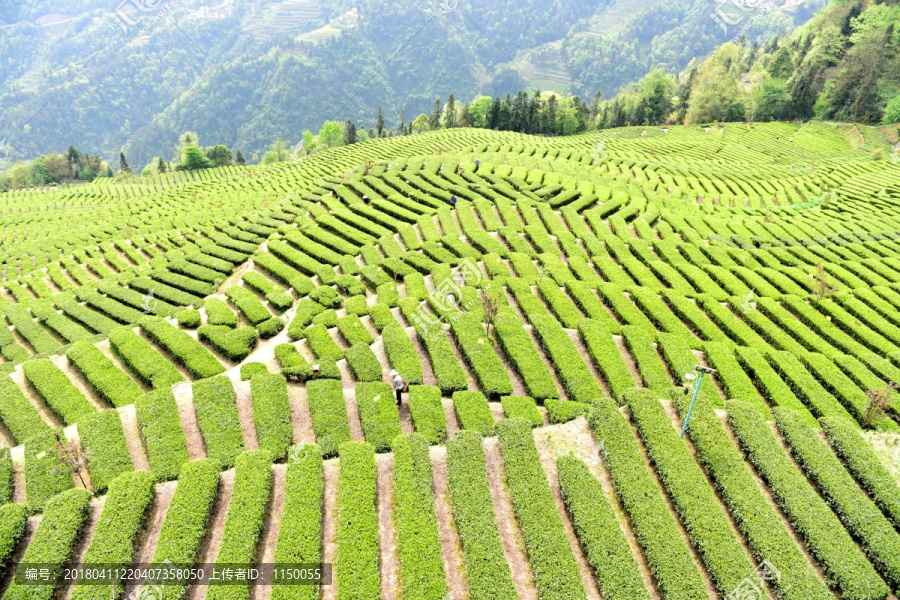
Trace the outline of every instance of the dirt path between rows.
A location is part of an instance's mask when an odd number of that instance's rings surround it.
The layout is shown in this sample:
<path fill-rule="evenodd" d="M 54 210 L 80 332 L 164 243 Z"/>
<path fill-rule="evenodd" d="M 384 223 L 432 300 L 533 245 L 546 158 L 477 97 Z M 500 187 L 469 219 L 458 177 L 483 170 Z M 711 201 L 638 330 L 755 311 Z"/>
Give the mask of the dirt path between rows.
<path fill-rule="evenodd" d="M 568 330 L 567 328 L 566 332 L 575 347 L 592 374 L 594 379 L 603 391 L 604 395 L 608 398 L 612 398 L 612 392 L 607 382 L 594 363 L 577 330 Z"/>
<path fill-rule="evenodd" d="M 292 442 L 295 444 L 314 444 L 316 441 L 315 433 L 312 424 L 312 418 L 309 406 L 307 391 L 305 385 L 288 382 L 288 395 L 291 414 L 292 432 Z"/>
<path fill-rule="evenodd" d="M 556 458 L 561 455 L 568 453 L 569 429 L 563 424 L 542 429 L 533 433 L 535 444 L 541 459 L 541 464 L 550 487 L 571 548 L 577 562 L 588 600 L 602 600 L 593 571 L 581 547 L 564 504 L 557 475 Z M 554 440 L 557 435 L 560 439 Z"/>
<path fill-rule="evenodd" d="M 143 443 L 137 421 L 135 405 L 117 408 L 122 424 L 128 449 L 132 462 L 136 470 L 149 471 L 151 470 L 147 453 Z"/>
<path fill-rule="evenodd" d="M 718 598 L 715 587 L 708 573 L 695 548 L 691 542 L 683 523 L 673 503 L 651 463 L 646 447 L 637 432 L 631 419 L 630 413 L 627 407 L 621 407 L 621 411 L 637 444 L 648 472 L 656 485 L 684 541 L 701 578 L 705 584 L 709 598 Z"/>
<path fill-rule="evenodd" d="M 72 365 L 64 354 L 50 358 L 51 362 L 65 374 L 67 378 L 88 400 L 99 412 L 112 406 L 109 403 L 99 396 L 80 371 Z"/>
<path fill-rule="evenodd" d="M 64 425 L 60 419 L 40 397 L 31 385 L 27 381 L 20 365 L 10 375 L 10 376 L 22 392 L 31 405 L 35 408 L 45 422 L 54 429 L 58 429 Z"/>
<path fill-rule="evenodd" d="M 25 461 L 24 444 L 10 449 L 10 455 L 13 465 L 13 489 L 12 502 L 19 503 L 25 503 L 27 500 L 26 496 L 25 477 Z"/>
<path fill-rule="evenodd" d="M 160 532 L 173 497 L 177 487 L 177 482 L 173 481 L 155 485 L 154 499 L 145 519 L 145 523 L 140 532 L 135 544 L 134 563 L 139 564 L 143 563 L 147 564 L 151 563 L 158 543 Z M 141 586 L 129 585 L 124 588 L 124 597 L 127 598 Z"/>
<path fill-rule="evenodd" d="M 79 433 L 76 425 L 71 425 L 63 430 L 64 436 L 68 444 L 73 445 L 80 456 L 85 454 L 84 448 L 81 442 Z M 85 488 L 93 493 L 94 489 L 92 484 L 89 470 L 87 466 L 78 472 L 73 471 L 72 475 L 75 487 L 80 488 Z"/>
<path fill-rule="evenodd" d="M 419 340 L 414 327 L 409 327 L 405 329 L 408 336 L 411 340 L 422 365 L 423 371 L 423 384 L 430 386 L 437 386 L 437 380 L 428 354 L 420 340 Z"/>
<path fill-rule="evenodd" d="M 338 459 L 332 459 L 323 462 L 323 515 L 322 519 L 323 549 L 323 562 L 333 564 L 333 576 L 332 585 L 322 587 L 322 600 L 335 600 L 337 596 L 337 567 L 336 562 L 338 526 L 339 522 L 338 507 L 339 468 Z"/>
<path fill-rule="evenodd" d="M 26 526 L 18 545 L 9 560 L 9 565 L 19 565 L 23 558 L 27 549 L 31 542 L 38 527 L 42 520 L 42 515 L 37 515 L 27 519 Z M 16 569 L 9 568 L 0 581 L 0 598 L 4 595 L 13 581 L 15 575 Z"/>
<path fill-rule="evenodd" d="M 794 530 L 789 521 L 776 502 L 766 484 L 751 463 L 745 460 L 746 468 L 755 480 L 760 491 L 771 507 L 781 520 L 783 526 L 792 538 L 801 552 L 806 558 L 809 564 L 823 581 L 828 581 L 823 569 L 809 551 L 801 536 Z M 727 419 L 727 413 L 723 410 L 717 410 L 716 414 L 722 424 L 724 430 L 741 455 L 743 456 L 739 443 L 729 425 Z"/>
<path fill-rule="evenodd" d="M 351 441 L 365 441 L 365 439 L 357 404 L 355 388 L 348 388 L 344 387 L 343 392 L 348 418 L 351 437 Z"/>
<path fill-rule="evenodd" d="M 562 426 L 561 431 L 567 432 L 567 439 L 566 443 L 571 451 L 588 466 L 594 476 L 600 483 L 604 491 L 604 495 L 611 505 L 621 529 L 641 572 L 645 588 L 654 600 L 661 600 L 661 596 L 655 586 L 652 574 L 644 553 L 631 525 L 630 519 L 620 502 L 610 476 L 601 459 L 598 450 L 598 445 L 591 429 L 585 418 L 581 417 Z"/>
<path fill-rule="evenodd" d="M 254 419 L 250 385 L 246 382 L 233 382 L 235 390 L 238 413 L 245 448 L 248 450 L 255 450 L 259 449 L 259 443 Z"/>
<path fill-rule="evenodd" d="M 626 365 L 630 371 L 636 387 L 645 387 L 638 368 L 626 345 L 623 337 L 621 336 L 614 335 L 613 338 Z"/>
<path fill-rule="evenodd" d="M 287 465 L 274 465 L 272 475 L 272 489 L 268 513 L 265 520 L 259 544 L 258 562 L 265 564 L 274 562 L 277 541 L 285 506 L 285 492 L 287 472 Z M 272 586 L 251 586 L 251 600 L 268 600 L 272 594 Z"/>
<path fill-rule="evenodd" d="M 377 511 L 378 515 L 382 600 L 397 600 L 400 596 L 400 568 L 399 545 L 396 528 L 393 521 L 394 511 L 393 454 L 380 454 L 375 456 L 377 472 Z"/>
<path fill-rule="evenodd" d="M 462 600 L 468 597 L 468 585 L 464 563 L 464 557 L 460 539 L 453 516 L 448 483 L 447 452 L 445 447 L 437 446 L 430 449 L 430 455 L 432 463 L 433 493 L 435 504 L 439 534 L 441 542 L 441 551 L 446 577 L 451 599 L 457 599 Z"/>
<path fill-rule="evenodd" d="M 88 515 L 77 542 L 69 564 L 74 566 L 81 565 L 83 562 L 91 540 L 99 522 L 102 511 L 105 504 L 106 496 L 91 499 Z M 70 598 L 74 585 L 67 588 L 64 587 L 57 591 L 56 598 L 65 599 Z"/>
<path fill-rule="evenodd" d="M 172 388 L 179 414 L 181 425 L 185 434 L 189 461 L 207 457 L 205 445 L 199 427 L 193 401 L 191 383 L 181 383 Z"/>
<path fill-rule="evenodd" d="M 235 472 L 233 469 L 221 474 L 217 495 L 212 507 L 207 532 L 196 562 L 200 564 L 210 564 L 215 562 L 224 532 L 224 526 L 234 486 Z M 204 585 L 190 586 L 184 597 L 185 600 L 201 600 L 205 598 L 208 586 Z"/>
<path fill-rule="evenodd" d="M 442 406 L 445 416 L 446 424 L 447 440 L 452 439 L 456 432 L 461 429 L 455 410 L 452 399 L 446 398 L 442 398 Z"/>
<path fill-rule="evenodd" d="M 485 438 L 483 442 L 487 466 L 487 473 L 490 485 L 494 514 L 506 557 L 517 592 L 518 597 L 522 600 L 537 600 L 538 596 L 531 566 L 526 555 L 506 482 L 505 472 L 497 438 Z"/>

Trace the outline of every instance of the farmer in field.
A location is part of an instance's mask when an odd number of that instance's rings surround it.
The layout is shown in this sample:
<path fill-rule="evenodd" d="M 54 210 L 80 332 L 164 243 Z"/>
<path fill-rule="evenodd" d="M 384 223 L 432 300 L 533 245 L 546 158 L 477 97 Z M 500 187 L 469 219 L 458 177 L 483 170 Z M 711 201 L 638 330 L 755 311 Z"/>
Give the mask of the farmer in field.
<path fill-rule="evenodd" d="M 392 370 L 390 373 L 391 380 L 391 385 L 395 392 L 397 405 L 400 406 L 402 403 L 402 394 L 406 385 L 402 378 L 396 370 Z"/>
<path fill-rule="evenodd" d="M 452 195 L 450 201 L 452 206 L 455 207 L 457 203 L 457 199 L 455 195 Z"/>

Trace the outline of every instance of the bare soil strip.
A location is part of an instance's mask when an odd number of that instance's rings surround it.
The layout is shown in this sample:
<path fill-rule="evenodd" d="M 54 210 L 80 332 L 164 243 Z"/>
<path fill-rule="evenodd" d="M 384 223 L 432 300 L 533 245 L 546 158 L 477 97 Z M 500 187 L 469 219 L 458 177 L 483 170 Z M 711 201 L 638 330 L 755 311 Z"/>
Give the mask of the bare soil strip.
<path fill-rule="evenodd" d="M 78 539 L 70 564 L 75 565 L 81 565 L 84 560 L 90 541 L 99 522 L 101 513 L 104 506 L 106 496 L 91 499 L 88 515 L 82 530 L 81 536 Z M 56 598 L 63 599 L 68 599 L 72 593 L 73 586 L 58 590 Z"/>
<path fill-rule="evenodd" d="M 448 330 L 445 334 L 458 362 L 466 375 L 468 390 L 482 390 L 464 357 L 453 336 Z"/>
<path fill-rule="evenodd" d="M 442 406 L 444 411 L 446 423 L 447 439 L 452 439 L 453 435 L 460 429 L 460 425 L 457 419 L 452 399 L 444 398 L 442 400 Z"/>
<path fill-rule="evenodd" d="M 627 407 L 622 407 L 622 412 L 629 424 L 631 432 L 638 444 L 645 464 L 647 468 L 662 496 L 676 524 L 696 566 L 706 586 L 709 597 L 714 598 L 718 597 L 714 586 L 705 568 L 688 536 L 683 524 L 677 512 L 671 499 L 665 490 L 655 470 L 652 466 L 646 449 L 643 442 L 637 434 L 635 430 Z"/>
<path fill-rule="evenodd" d="M 246 382 L 233 382 L 235 390 L 237 407 L 245 448 L 248 450 L 254 450 L 259 449 L 259 445 L 253 413 L 253 405 L 251 395 L 250 385 Z"/>
<path fill-rule="evenodd" d="M 808 562 L 814 569 L 817 575 L 824 581 L 828 581 L 824 571 L 808 550 L 807 546 L 800 536 L 793 528 L 787 518 L 773 498 L 770 491 L 752 464 L 745 459 L 745 464 L 756 482 L 760 490 L 774 511 L 780 518 L 784 527 L 794 540 L 795 544 L 806 557 Z M 742 456 L 745 456 L 727 421 L 727 413 L 723 410 L 717 410 L 716 413 L 733 444 L 737 447 Z"/>
<path fill-rule="evenodd" d="M 607 398 L 612 398 L 612 392 L 606 380 L 597 368 L 592 359 L 577 330 L 565 330 L 591 372 L 595 380 L 601 388 Z"/>
<path fill-rule="evenodd" d="M 654 600 L 661 600 L 661 596 L 655 586 L 651 571 L 642 548 L 639 543 L 631 525 L 630 519 L 620 502 L 608 471 L 600 457 L 597 443 L 586 419 L 582 417 L 563 426 L 562 431 L 569 432 L 566 442 L 572 452 L 580 459 L 586 463 L 594 476 L 601 484 L 605 496 L 610 503 L 617 518 L 620 527 L 642 574 L 644 585 Z"/>
<path fill-rule="evenodd" d="M 568 450 L 552 438 L 565 431 L 564 440 L 568 433 L 566 426 L 553 426 L 542 430 L 533 432 L 535 443 L 541 459 L 541 463 L 550 486 L 572 550 L 578 563 L 583 585 L 589 600 L 601 600 L 601 595 L 592 569 L 587 560 L 578 540 L 563 501 L 558 480 L 555 460 L 561 454 L 566 454 Z"/>
<path fill-rule="evenodd" d="M 27 501 L 25 483 L 25 460 L 24 445 L 20 445 L 10 450 L 10 455 L 13 465 L 13 474 L 14 482 L 12 502 L 19 503 L 24 503 Z"/>
<path fill-rule="evenodd" d="M 257 559 L 261 563 L 274 563 L 275 551 L 285 505 L 285 489 L 287 470 L 287 465 L 273 465 L 273 475 L 272 488 L 268 514 L 265 520 L 260 542 Z M 251 599 L 256 600 L 268 600 L 272 593 L 272 586 L 251 586 Z"/>
<path fill-rule="evenodd" d="M 433 490 L 444 568 L 451 599 L 463 599 L 468 597 L 468 586 L 461 543 L 452 512 L 448 483 L 447 458 L 446 448 L 441 446 L 431 447 L 430 453 L 432 464 Z"/>
<path fill-rule="evenodd" d="M 134 563 L 151 563 L 156 549 L 161 528 L 177 486 L 177 482 L 173 481 L 156 485 L 155 497 L 146 518 L 144 526 L 139 534 L 135 547 Z M 141 586 L 131 585 L 125 587 L 124 594 L 126 598 Z"/>
<path fill-rule="evenodd" d="M 491 491 L 493 508 L 505 554 L 511 569 L 511 574 L 520 600 L 537 600 L 538 597 L 531 566 L 527 558 L 506 482 L 505 472 L 497 438 L 486 438 L 483 442 Z"/>
<path fill-rule="evenodd" d="M 714 483 L 706 471 L 699 463 L 696 450 L 687 434 L 684 439 L 686 446 L 693 457 L 698 463 L 708 486 L 712 490 L 727 518 L 733 532 L 743 547 L 751 563 L 756 566 L 757 563 L 755 557 L 746 540 L 740 531 L 733 517 Z M 673 403 L 670 401 L 665 401 L 661 400 L 674 429 L 680 433 L 682 426 L 679 421 L 678 415 Z"/>
<path fill-rule="evenodd" d="M 527 323 L 527 319 L 525 319 L 525 328 L 531 337 L 534 345 L 538 353 L 551 374 L 559 395 L 560 399 L 568 399 L 565 388 L 559 376 L 553 363 L 545 353 L 531 325 Z"/>
<path fill-rule="evenodd" d="M 346 360 L 342 359 L 343 360 L 337 361 L 337 365 L 341 373 L 341 377 L 342 387 L 347 388 L 355 387 L 356 381 L 351 372 L 348 364 Z"/>
<path fill-rule="evenodd" d="M 362 427 L 357 404 L 355 392 L 355 388 L 345 388 L 343 390 L 351 437 L 352 441 L 366 441 Z"/>
<path fill-rule="evenodd" d="M 107 339 L 95 345 L 97 348 L 102 351 L 104 355 L 112 361 L 118 368 L 129 376 L 143 391 L 148 392 L 152 390 L 151 386 L 145 383 L 134 375 L 122 361 L 112 351 L 109 340 Z"/>
<path fill-rule="evenodd" d="M 505 414 L 502 406 L 500 402 L 490 402 L 489 405 L 494 421 L 499 421 L 505 419 Z"/>
<path fill-rule="evenodd" d="M 74 445 L 79 455 L 84 455 L 84 450 L 80 440 L 80 436 L 76 424 L 63 429 L 64 437 L 70 445 Z M 73 471 L 72 476 L 75 487 L 81 488 L 85 488 L 93 492 L 93 487 L 91 482 L 89 470 L 86 466 L 77 473 Z"/>
<path fill-rule="evenodd" d="M 214 563 L 218 553 L 224 531 L 224 526 L 234 486 L 235 471 L 232 469 L 221 474 L 219 486 L 216 498 L 213 504 L 207 532 L 196 562 L 200 564 L 207 564 Z M 184 598 L 188 600 L 201 600 L 205 597 L 208 585 L 196 585 L 188 588 Z"/>
<path fill-rule="evenodd" d="M 20 365 L 9 375 L 21 390 L 30 403 L 38 412 L 46 423 L 54 429 L 62 428 L 64 424 L 59 418 L 40 397 L 32 386 L 27 381 Z"/>
<path fill-rule="evenodd" d="M 117 409 L 121 419 L 130 456 L 136 470 L 149 471 L 151 470 L 148 457 L 142 440 L 137 422 L 135 406 L 131 405 Z"/>
<path fill-rule="evenodd" d="M 316 439 L 313 427 L 306 388 L 303 384 L 288 383 L 288 394 L 291 413 L 291 418 L 293 434 L 292 441 L 296 444 L 314 444 Z"/>
<path fill-rule="evenodd" d="M 64 354 L 50 358 L 51 362 L 65 374 L 67 378 L 89 401 L 98 411 L 110 408 L 110 404 L 100 397 L 84 377 L 80 371 L 72 366 Z"/>
<path fill-rule="evenodd" d="M 400 598 L 400 563 L 399 558 L 397 532 L 393 522 L 394 503 L 393 492 L 393 454 L 380 454 L 375 456 L 377 471 L 377 510 L 378 514 L 382 600 L 395 600 Z"/>
<path fill-rule="evenodd" d="M 190 460 L 194 460 L 207 457 L 205 445 L 199 427 L 193 401 L 192 387 L 190 383 L 182 383 L 172 387 L 182 428 L 185 434 L 188 454 Z"/>
<path fill-rule="evenodd" d="M 331 586 L 322 586 L 322 600 L 335 600 L 337 596 L 337 574 L 336 563 L 338 519 L 338 506 L 339 466 L 337 459 L 332 459 L 323 462 L 323 479 L 324 483 L 323 496 L 323 519 L 322 523 L 323 541 L 323 563 L 329 563 L 333 565 L 333 580 Z"/>
<path fill-rule="evenodd" d="M 613 335 L 613 337 L 621 355 L 631 373 L 637 387 L 644 387 L 644 384 L 637 366 L 626 345 L 622 336 Z"/>
<path fill-rule="evenodd" d="M 36 530 L 42 519 L 42 515 L 37 515 L 29 518 L 26 523 L 26 528 L 19 543 L 9 561 L 9 565 L 19 565 L 23 558 L 27 548 L 30 544 Z M 12 582 L 15 574 L 16 569 L 9 567 L 0 581 L 0 598 L 4 595 Z"/>
<path fill-rule="evenodd" d="M 423 369 L 423 384 L 430 386 L 437 386 L 437 382 L 431 362 L 427 353 L 420 341 L 413 327 L 408 327 L 406 331 L 412 342 L 420 359 Z"/>

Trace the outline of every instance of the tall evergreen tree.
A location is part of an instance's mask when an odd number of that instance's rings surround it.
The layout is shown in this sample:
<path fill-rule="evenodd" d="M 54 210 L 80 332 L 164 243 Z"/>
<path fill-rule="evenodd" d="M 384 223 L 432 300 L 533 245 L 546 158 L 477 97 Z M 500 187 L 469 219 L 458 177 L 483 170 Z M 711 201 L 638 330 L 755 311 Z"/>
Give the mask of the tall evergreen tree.
<path fill-rule="evenodd" d="M 375 129 L 376 137 L 381 138 L 386 136 L 385 120 L 383 115 L 383 111 L 381 106 L 379 106 Z"/>
<path fill-rule="evenodd" d="M 499 97 L 500 96 L 496 96 L 490 110 L 488 121 L 488 129 L 494 130 L 499 128 L 500 121 L 501 105 L 501 101 Z"/>
<path fill-rule="evenodd" d="M 401 109 L 401 118 L 400 123 L 397 130 L 399 135 L 406 135 L 406 126 L 405 109 Z"/>
<path fill-rule="evenodd" d="M 441 100 L 437 99 L 434 104 L 434 108 L 429 118 L 429 123 L 432 130 L 440 129 L 441 119 L 443 114 L 443 110 Z"/>
<path fill-rule="evenodd" d="M 236 153 L 235 159 L 235 163 L 238 165 L 246 165 L 246 160 L 244 156 L 241 151 L 242 150 L 237 150 Z"/>
<path fill-rule="evenodd" d="M 344 131 L 344 141 L 345 145 L 351 145 L 357 143 L 358 140 L 357 135 L 357 130 L 355 125 L 352 120 L 348 119 L 345 124 Z"/>
<path fill-rule="evenodd" d="M 133 172 L 126 159 L 124 152 L 120 152 L 120 171 L 131 174 Z"/>
<path fill-rule="evenodd" d="M 450 92 L 444 112 L 444 125 L 447 129 L 457 127 L 456 116 L 456 100 L 454 94 Z"/>

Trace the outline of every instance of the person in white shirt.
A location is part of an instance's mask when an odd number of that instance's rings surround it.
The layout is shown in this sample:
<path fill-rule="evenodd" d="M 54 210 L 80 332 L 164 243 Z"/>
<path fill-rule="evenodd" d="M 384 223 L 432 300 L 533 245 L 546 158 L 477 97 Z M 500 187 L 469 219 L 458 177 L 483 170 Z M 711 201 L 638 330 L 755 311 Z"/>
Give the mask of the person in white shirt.
<path fill-rule="evenodd" d="M 403 379 L 395 369 L 390 372 L 391 381 L 391 385 L 395 392 L 397 405 L 401 405 L 402 401 L 402 393 L 405 386 Z"/>

